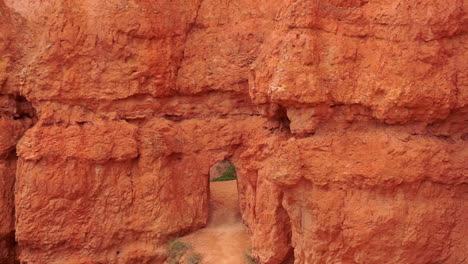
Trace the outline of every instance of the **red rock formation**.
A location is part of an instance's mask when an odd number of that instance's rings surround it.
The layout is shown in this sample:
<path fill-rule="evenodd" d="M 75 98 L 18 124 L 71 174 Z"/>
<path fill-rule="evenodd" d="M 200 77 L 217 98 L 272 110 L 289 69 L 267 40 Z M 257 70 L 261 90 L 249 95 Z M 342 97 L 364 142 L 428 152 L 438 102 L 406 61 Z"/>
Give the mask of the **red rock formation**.
<path fill-rule="evenodd" d="M 0 212 L 0 262 L 12 262 L 15 249 L 12 234 L 16 232 L 19 260 L 24 263 L 163 263 L 162 247 L 168 238 L 203 227 L 208 219 L 209 168 L 217 162 L 229 158 L 237 168 L 241 212 L 252 233 L 254 255 L 260 263 L 279 264 L 294 255 L 295 263 L 439 263 L 458 264 L 466 260 L 468 228 L 467 189 L 468 90 L 467 8 L 463 0 L 397 1 L 384 0 L 258 1 L 244 0 L 226 1 L 202 0 L 180 1 L 58 1 L 0 0 Z M 29 129 L 36 113 L 39 121 Z"/>
<path fill-rule="evenodd" d="M 14 191 L 16 164 L 17 158 L 15 154 L 15 147 L 19 139 L 26 129 L 30 127 L 33 122 L 32 118 L 34 115 L 33 110 L 28 102 L 18 95 L 18 91 L 11 83 L 10 76 L 14 70 L 14 63 L 18 56 L 18 50 L 15 44 L 15 40 L 16 30 L 15 25 L 20 23 L 21 20 L 10 11 L 1 0 L 0 2 L 0 263 L 8 264 L 15 262 L 15 244 Z"/>
<path fill-rule="evenodd" d="M 292 134 L 298 135 L 272 151 L 278 155 L 263 165 L 269 169 L 263 174 L 283 190 L 284 196 L 282 205 L 288 213 L 292 226 L 292 243 L 297 263 L 459 263 L 466 261 L 466 240 L 459 234 L 467 234 L 467 210 L 463 203 L 466 199 L 466 164 L 468 153 L 466 148 L 467 118 L 467 63 L 466 35 L 467 19 L 463 1 L 450 1 L 450 6 L 444 1 L 286 1 L 279 12 L 275 28 L 252 69 L 250 91 L 254 102 L 261 104 L 274 103 L 286 108 Z"/>

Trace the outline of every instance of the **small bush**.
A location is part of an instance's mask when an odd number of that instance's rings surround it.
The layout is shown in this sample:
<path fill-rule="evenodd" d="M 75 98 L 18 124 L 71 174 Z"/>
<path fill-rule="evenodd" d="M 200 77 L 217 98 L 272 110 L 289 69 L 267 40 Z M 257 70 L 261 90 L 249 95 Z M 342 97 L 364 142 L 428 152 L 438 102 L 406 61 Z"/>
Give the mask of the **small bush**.
<path fill-rule="evenodd" d="M 256 259 L 252 256 L 252 248 L 250 248 L 249 247 L 248 252 L 245 253 L 245 256 L 247 264 L 256 264 L 258 263 Z"/>
<path fill-rule="evenodd" d="M 177 238 L 170 241 L 169 240 L 168 246 L 169 250 L 168 255 L 168 263 L 171 264 L 177 264 L 184 253 L 191 248 L 191 244 L 181 241 Z"/>
<path fill-rule="evenodd" d="M 229 165 L 224 173 L 219 177 L 211 180 L 212 182 L 225 181 L 236 180 L 236 170 L 233 164 Z"/>
<path fill-rule="evenodd" d="M 197 253 L 193 253 L 189 255 L 186 258 L 186 264 L 200 264 L 201 262 L 201 255 Z"/>
<path fill-rule="evenodd" d="M 169 242 L 169 247 L 171 251 L 178 252 L 184 252 L 192 247 L 191 246 L 189 243 L 181 241 L 177 238 L 170 241 Z"/>

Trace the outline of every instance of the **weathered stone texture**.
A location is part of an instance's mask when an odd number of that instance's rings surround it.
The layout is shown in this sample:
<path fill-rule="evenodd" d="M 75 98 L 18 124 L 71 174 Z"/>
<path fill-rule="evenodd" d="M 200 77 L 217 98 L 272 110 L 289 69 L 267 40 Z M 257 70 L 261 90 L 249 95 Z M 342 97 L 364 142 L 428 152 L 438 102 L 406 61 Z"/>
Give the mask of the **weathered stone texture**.
<path fill-rule="evenodd" d="M 467 192 L 468 176 L 468 69 L 467 6 L 464 0 L 323 0 L 319 1 L 299 0 L 198 0 L 156 1 L 0 0 L 0 262 L 12 262 L 16 253 L 13 236 L 16 232 L 18 259 L 24 263 L 163 263 L 162 247 L 168 238 L 203 227 L 208 219 L 209 169 L 218 161 L 230 159 L 237 168 L 241 212 L 252 234 L 253 254 L 262 264 L 280 264 L 293 254 L 296 264 L 342 263 L 347 264 L 417 264 L 436 263 L 459 264 L 466 261 L 468 226 Z"/>

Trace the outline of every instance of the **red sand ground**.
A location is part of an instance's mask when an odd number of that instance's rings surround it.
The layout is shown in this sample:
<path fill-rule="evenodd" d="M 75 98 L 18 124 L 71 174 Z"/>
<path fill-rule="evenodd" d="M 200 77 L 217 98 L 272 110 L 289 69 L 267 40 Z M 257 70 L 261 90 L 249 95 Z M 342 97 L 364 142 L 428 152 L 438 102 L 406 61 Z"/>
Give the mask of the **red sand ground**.
<path fill-rule="evenodd" d="M 250 237 L 246 226 L 242 222 L 238 204 L 237 184 L 236 181 L 226 181 L 224 182 L 212 182 L 210 186 L 211 194 L 210 206 L 211 216 L 207 226 L 182 238 L 182 240 L 192 244 L 194 251 L 201 254 L 203 264 L 238 264 L 245 263 L 245 254 L 251 246 Z"/>

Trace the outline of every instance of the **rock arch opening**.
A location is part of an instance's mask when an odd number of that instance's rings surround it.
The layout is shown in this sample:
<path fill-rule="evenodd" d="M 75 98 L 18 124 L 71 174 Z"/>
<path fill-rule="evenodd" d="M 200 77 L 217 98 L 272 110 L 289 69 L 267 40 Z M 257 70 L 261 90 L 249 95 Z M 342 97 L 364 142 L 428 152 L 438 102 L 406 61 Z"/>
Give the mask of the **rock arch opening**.
<path fill-rule="evenodd" d="M 247 228 L 242 221 L 242 217 L 240 212 L 236 170 L 235 165 L 230 161 L 224 160 L 215 163 L 210 169 L 209 176 L 209 219 L 206 227 L 196 231 L 183 238 L 183 240 L 191 244 L 195 252 L 199 253 L 205 264 L 218 263 L 221 258 L 225 263 L 245 263 L 246 254 L 251 246 L 251 239 Z"/>
<path fill-rule="evenodd" d="M 210 168 L 209 201 L 210 215 L 208 225 L 217 225 L 222 226 L 232 224 L 241 221 L 241 217 L 239 205 L 239 199 L 236 168 L 232 162 L 228 160 L 223 160 L 216 163 Z"/>

